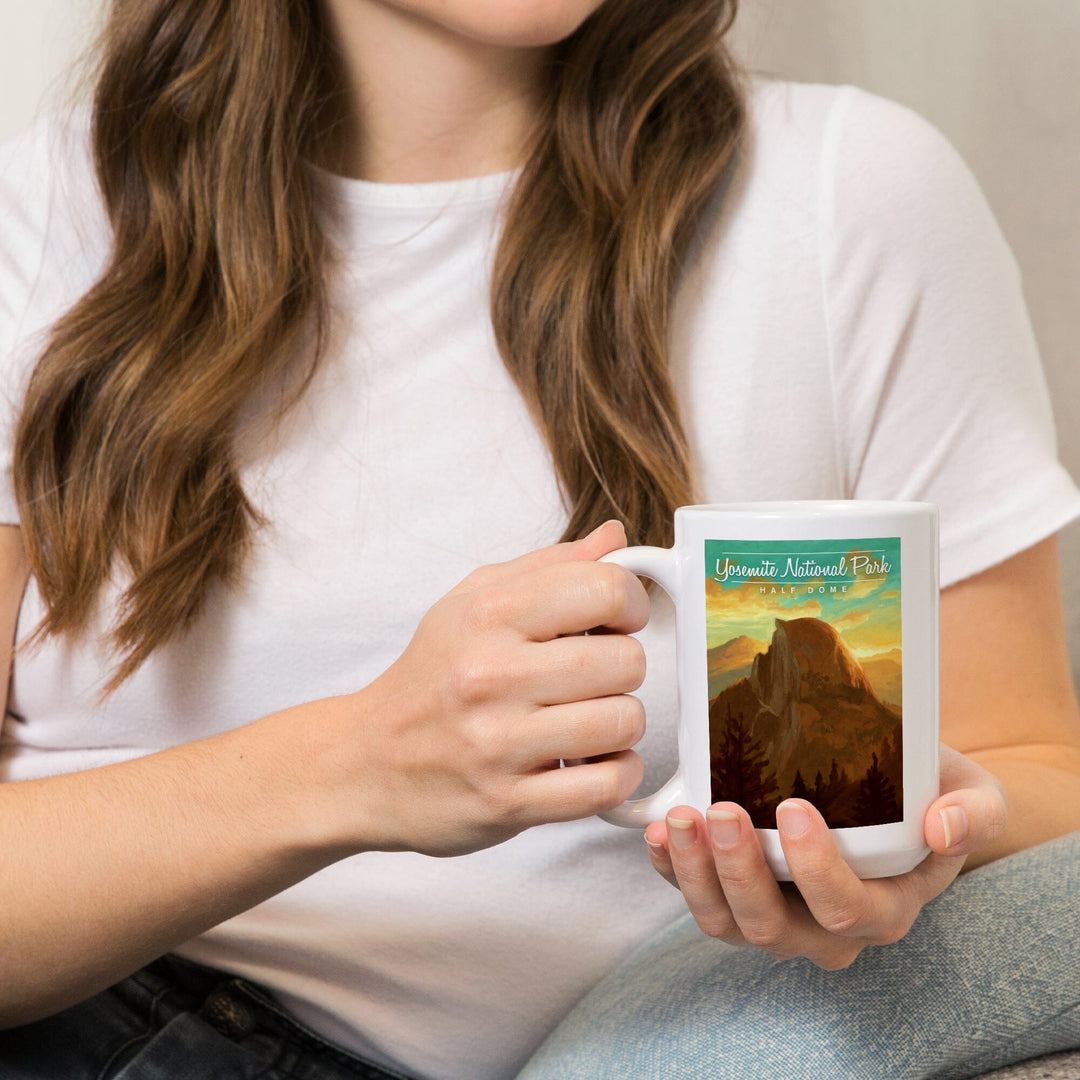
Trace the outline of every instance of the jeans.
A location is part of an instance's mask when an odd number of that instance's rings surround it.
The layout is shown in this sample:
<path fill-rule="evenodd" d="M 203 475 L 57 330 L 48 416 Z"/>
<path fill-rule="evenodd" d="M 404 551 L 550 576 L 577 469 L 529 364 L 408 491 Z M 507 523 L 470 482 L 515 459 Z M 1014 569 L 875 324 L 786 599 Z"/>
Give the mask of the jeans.
<path fill-rule="evenodd" d="M 0 1080 L 401 1080 L 401 1075 L 365 1061 L 327 1042 L 287 1015 L 269 994 L 245 980 L 168 955 L 98 995 L 49 1018 L 0 1033 Z"/>
<path fill-rule="evenodd" d="M 1080 1046 L 1080 832 L 967 873 L 924 909 L 911 932 L 895 945 L 866 949 L 849 969 L 829 973 L 805 961 L 776 961 L 759 950 L 734 948 L 703 936 L 688 917 L 673 923 L 597 986 L 557 1028 L 518 1077 L 523 1080 L 960 1080 L 1029 1057 Z M 392 1080 L 396 1075 L 330 1044 L 289 1017 L 266 992 L 241 979 L 167 956 L 101 994 L 50 1018 L 0 1034 L 0 1080 Z"/>
<path fill-rule="evenodd" d="M 1080 1046 L 1080 832 L 970 871 L 924 908 L 910 933 L 895 945 L 868 948 L 846 969 L 829 973 L 804 960 L 778 961 L 758 949 L 738 948 L 704 937 L 688 915 L 663 931 L 596 987 L 547 1039 L 517 1080 L 886 1080 L 960 1080 L 1031 1057 Z"/>

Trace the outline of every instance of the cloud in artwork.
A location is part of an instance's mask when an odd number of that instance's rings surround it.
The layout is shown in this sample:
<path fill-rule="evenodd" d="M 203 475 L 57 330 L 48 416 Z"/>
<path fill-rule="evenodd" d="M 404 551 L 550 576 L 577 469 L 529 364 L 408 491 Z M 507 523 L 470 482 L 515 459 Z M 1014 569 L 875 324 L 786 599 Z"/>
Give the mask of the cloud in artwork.
<path fill-rule="evenodd" d="M 899 621 L 894 618 L 880 618 L 843 632 L 842 635 L 845 642 L 856 654 L 863 657 L 896 648 L 900 646 Z"/>
<path fill-rule="evenodd" d="M 762 584 L 750 582 L 734 587 L 725 588 L 711 579 L 706 580 L 706 604 L 709 648 L 743 634 L 758 640 L 770 641 L 775 625 L 775 619 L 822 618 L 824 608 L 817 598 L 799 599 L 797 595 L 784 595 L 762 592 Z"/>
<path fill-rule="evenodd" d="M 853 610 L 832 620 L 832 625 L 839 631 L 849 630 L 866 622 L 873 614 L 874 608 L 867 607 Z"/>

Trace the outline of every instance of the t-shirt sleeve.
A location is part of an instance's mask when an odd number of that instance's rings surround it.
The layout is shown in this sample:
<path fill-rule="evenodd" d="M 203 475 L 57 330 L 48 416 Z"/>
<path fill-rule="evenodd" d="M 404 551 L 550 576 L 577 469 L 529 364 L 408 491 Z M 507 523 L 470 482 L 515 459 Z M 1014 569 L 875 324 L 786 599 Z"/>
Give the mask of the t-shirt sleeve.
<path fill-rule="evenodd" d="M 848 86 L 840 93 L 829 118 L 822 155 L 821 264 L 842 462 L 850 497 L 922 500 L 939 505 L 942 586 L 970 576 L 1042 540 L 1080 514 L 1080 493 L 1058 460 L 1049 397 L 1015 261 L 977 183 L 957 152 L 932 125 L 902 106 Z"/>

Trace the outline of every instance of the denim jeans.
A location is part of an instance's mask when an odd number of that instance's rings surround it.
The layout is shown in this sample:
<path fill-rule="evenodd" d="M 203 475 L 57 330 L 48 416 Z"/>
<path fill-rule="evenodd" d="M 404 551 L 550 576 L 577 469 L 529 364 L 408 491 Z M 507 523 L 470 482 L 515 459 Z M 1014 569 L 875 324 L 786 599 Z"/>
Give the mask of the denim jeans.
<path fill-rule="evenodd" d="M 733 947 L 704 937 L 688 916 L 666 929 L 596 987 L 550 1036 L 517 1080 L 935 1080 L 960 1080 L 1031 1057 L 1080 1046 L 1080 832 L 970 871 L 924 908 L 910 933 L 897 944 L 866 949 L 851 967 L 831 973 L 802 960 L 778 961 L 759 950 Z"/>
<path fill-rule="evenodd" d="M 1080 1046 L 1080 832 L 967 873 L 924 909 L 911 932 L 898 944 L 865 950 L 851 968 L 826 972 L 805 961 L 776 961 L 759 950 L 734 948 L 704 937 L 687 917 L 667 928 L 597 986 L 553 1033 L 520 1075 L 519 1080 L 939 1080 L 958 1080 L 1032 1056 Z M 0 1034 L 0 1080 L 387 1080 L 395 1075 L 326 1042 L 289 1017 L 265 991 L 235 977 L 167 956 L 101 994 L 48 1019 Z"/>
<path fill-rule="evenodd" d="M 327 1042 L 287 1015 L 269 994 L 245 980 L 168 955 L 93 998 L 49 1018 L 0 1033 L 0 1080 L 400 1080 L 401 1075 L 364 1061 Z"/>

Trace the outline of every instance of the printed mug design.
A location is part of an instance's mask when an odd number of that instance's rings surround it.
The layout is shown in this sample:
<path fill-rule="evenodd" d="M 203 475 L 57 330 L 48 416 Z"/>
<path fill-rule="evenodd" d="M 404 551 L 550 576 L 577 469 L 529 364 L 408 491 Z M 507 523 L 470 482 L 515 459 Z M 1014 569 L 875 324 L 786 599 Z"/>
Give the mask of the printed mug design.
<path fill-rule="evenodd" d="M 708 686 L 712 801 L 734 801 L 745 807 L 757 828 L 775 828 L 775 807 L 786 797 L 805 798 L 818 808 L 828 825 L 835 828 L 884 824 L 903 820 L 902 731 L 902 655 L 900 593 L 900 537 L 810 541 L 705 541 Z"/>

